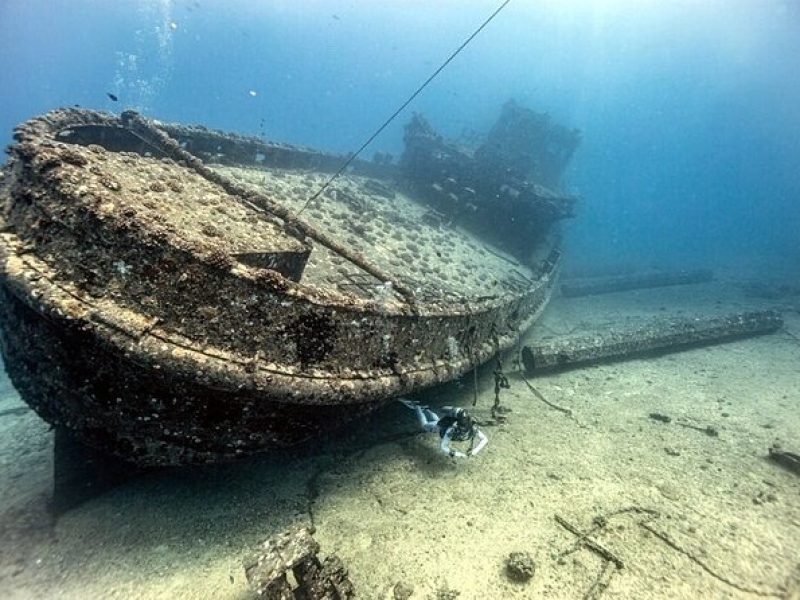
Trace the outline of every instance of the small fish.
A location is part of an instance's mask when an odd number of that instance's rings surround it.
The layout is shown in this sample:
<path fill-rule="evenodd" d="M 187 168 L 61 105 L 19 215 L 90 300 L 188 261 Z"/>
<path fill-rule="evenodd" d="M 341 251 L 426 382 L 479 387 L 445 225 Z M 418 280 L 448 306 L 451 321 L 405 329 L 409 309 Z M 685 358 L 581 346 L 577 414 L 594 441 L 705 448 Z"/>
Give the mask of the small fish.
<path fill-rule="evenodd" d="M 257 95 L 257 91 L 253 90 L 251 90 L 250 89 L 249 94 L 252 97 L 256 97 Z"/>
<path fill-rule="evenodd" d="M 175 31 L 178 29 L 178 25 L 175 21 L 171 21 L 169 24 L 170 29 L 174 32 Z"/>
<path fill-rule="evenodd" d="M 333 14 L 332 17 L 332 19 L 339 21 L 340 19 L 340 18 L 337 14 Z"/>
<path fill-rule="evenodd" d="M 115 102 L 119 101 L 118 100 L 118 97 L 114 94 L 109 92 L 107 92 L 107 95 L 109 99 Z"/>

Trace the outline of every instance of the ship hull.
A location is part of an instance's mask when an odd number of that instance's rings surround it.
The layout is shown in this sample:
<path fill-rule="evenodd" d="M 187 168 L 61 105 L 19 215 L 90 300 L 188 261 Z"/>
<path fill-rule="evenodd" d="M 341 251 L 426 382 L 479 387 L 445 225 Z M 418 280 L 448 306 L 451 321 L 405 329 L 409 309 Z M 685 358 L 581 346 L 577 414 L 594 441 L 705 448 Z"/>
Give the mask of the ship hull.
<path fill-rule="evenodd" d="M 77 110 L 59 110 L 18 127 L 0 190 L 0 276 L 2 351 L 8 373 L 24 399 L 45 421 L 68 430 L 88 445 L 141 465 L 175 465 L 214 462 L 287 446 L 318 436 L 370 411 L 397 396 L 456 379 L 515 344 L 546 307 L 558 273 L 557 235 L 541 241 L 542 261 L 532 270 L 456 230 L 425 223 L 423 214 L 408 204 L 408 214 L 393 209 L 400 201 L 384 182 L 365 176 L 328 202 L 343 217 L 333 230 L 353 225 L 345 210 L 368 211 L 388 234 L 372 243 L 322 230 L 286 207 L 292 189 L 282 184 L 296 163 L 303 173 L 337 164 L 322 154 L 199 129 L 160 126 L 134 115 L 116 116 Z M 409 236 L 421 232 L 440 242 L 412 268 L 387 253 L 379 263 L 365 257 L 400 234 L 401 225 Z M 217 160 L 210 150 L 223 148 L 231 161 L 253 156 L 261 170 L 225 175 L 227 166 L 213 169 L 183 148 L 192 147 L 207 160 Z M 241 178 L 274 174 L 279 199 L 242 182 Z M 473 256 L 457 270 L 431 263 L 436 256 L 460 256 Z M 468 284 L 472 273 L 482 269 L 486 284 Z"/>

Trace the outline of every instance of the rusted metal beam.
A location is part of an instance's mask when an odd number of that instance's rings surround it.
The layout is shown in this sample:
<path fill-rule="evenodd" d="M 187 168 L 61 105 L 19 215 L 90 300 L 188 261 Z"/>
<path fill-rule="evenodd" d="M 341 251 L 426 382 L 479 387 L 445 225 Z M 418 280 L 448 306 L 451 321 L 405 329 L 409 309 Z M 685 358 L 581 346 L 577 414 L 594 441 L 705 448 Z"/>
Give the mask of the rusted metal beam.
<path fill-rule="evenodd" d="M 741 337 L 771 333 L 782 327 L 783 321 L 778 311 L 754 311 L 719 316 L 673 319 L 657 319 L 647 325 L 628 331 L 611 330 L 584 337 L 564 338 L 523 347 L 522 358 L 526 370 L 530 373 L 559 368 L 567 368 L 588 363 L 633 358 L 647 353 L 676 351 L 692 346 L 718 343 Z"/>
<path fill-rule="evenodd" d="M 688 271 L 660 272 L 646 273 L 598 278 L 577 279 L 563 282 L 561 286 L 562 295 L 568 297 L 575 297 L 647 288 L 699 283 L 711 281 L 713 276 L 712 272 L 708 270 L 692 270 Z"/>

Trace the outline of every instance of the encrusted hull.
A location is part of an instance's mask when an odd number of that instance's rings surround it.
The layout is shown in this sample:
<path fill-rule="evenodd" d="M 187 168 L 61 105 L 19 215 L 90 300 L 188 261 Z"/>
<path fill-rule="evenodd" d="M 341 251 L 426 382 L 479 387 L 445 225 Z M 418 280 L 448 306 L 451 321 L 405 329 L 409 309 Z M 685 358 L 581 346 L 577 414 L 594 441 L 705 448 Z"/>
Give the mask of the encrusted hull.
<path fill-rule="evenodd" d="M 394 276 L 349 247 L 316 230 L 275 201 L 217 175 L 154 126 L 138 119 L 135 138 L 164 155 L 160 161 L 116 148 L 118 131 L 131 131 L 122 120 L 86 111 L 58 111 L 20 127 L 2 188 L 4 205 L 0 252 L 2 349 L 8 373 L 26 401 L 49 423 L 68 428 L 87 444 L 143 465 L 173 465 L 218 461 L 296 443 L 365 413 L 390 398 L 454 379 L 515 343 L 546 306 L 556 277 L 558 256 L 551 243 L 536 273 L 519 274 L 488 295 L 420 292 L 429 282 Z M 322 246 L 364 272 L 358 294 L 348 291 L 352 276 L 337 288 L 324 268 L 314 266 L 312 249 Z M 88 124 L 99 130 L 108 148 L 60 141 L 64 131 Z M 212 228 L 203 218 L 201 198 L 213 197 L 221 215 Z M 282 148 L 280 161 L 293 154 L 308 160 L 309 152 Z"/>
<path fill-rule="evenodd" d="M 332 429 L 371 410 L 375 404 L 365 403 L 353 406 L 300 404 L 279 401 L 252 390 L 215 389 L 188 373 L 179 373 L 140 364 L 131 357 L 114 352 L 98 337 L 67 324 L 45 318 L 4 289 L 0 294 L 0 315 L 2 351 L 7 373 L 24 399 L 48 423 L 66 428 L 90 446 L 144 466 L 175 465 L 223 461 L 262 451 L 291 445 Z"/>

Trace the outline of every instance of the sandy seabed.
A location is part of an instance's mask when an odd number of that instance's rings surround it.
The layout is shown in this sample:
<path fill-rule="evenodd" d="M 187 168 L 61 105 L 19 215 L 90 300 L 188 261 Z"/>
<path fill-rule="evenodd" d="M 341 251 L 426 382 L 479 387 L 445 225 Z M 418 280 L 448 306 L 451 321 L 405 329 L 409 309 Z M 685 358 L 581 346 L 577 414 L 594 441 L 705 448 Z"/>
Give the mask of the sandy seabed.
<path fill-rule="evenodd" d="M 53 433 L 28 409 L 4 377 L 0 383 L 0 598 L 158 598 L 251 599 L 241 562 L 267 536 L 312 521 L 324 555 L 336 552 L 349 570 L 360 599 L 393 599 L 397 582 L 414 589 L 411 599 L 600 598 L 800 598 L 800 478 L 764 457 L 777 439 L 789 450 L 800 453 L 800 298 L 767 299 L 748 296 L 735 281 L 575 299 L 556 298 L 530 336 L 581 335 L 623 323 L 631 326 L 650 316 L 705 314 L 771 307 L 782 309 L 786 329 L 775 334 L 654 357 L 537 376 L 528 379 L 546 399 L 572 411 L 572 418 L 535 398 L 506 358 L 511 389 L 502 391 L 501 402 L 509 411 L 506 423 L 484 426 L 491 443 L 479 457 L 457 461 L 439 454 L 436 435 L 414 433 L 412 413 L 395 403 L 327 441 L 309 445 L 288 455 L 256 458 L 235 464 L 201 469 L 158 471 L 140 475 L 54 519 L 47 510 L 52 491 Z M 472 404 L 472 376 L 422 397 L 431 404 Z M 507 556 L 514 551 L 527 551 L 536 561 L 536 575 L 527 583 L 514 583 L 504 570 Z M 596 528 L 592 538 L 620 560 L 621 569 L 607 562 L 556 521 L 556 514 L 583 532 Z M 490 366 L 480 372 L 476 417 L 488 420 L 495 387 Z M 650 413 L 667 415 L 671 422 L 653 420 Z M 720 433 L 715 437 L 702 432 L 708 426 Z"/>

